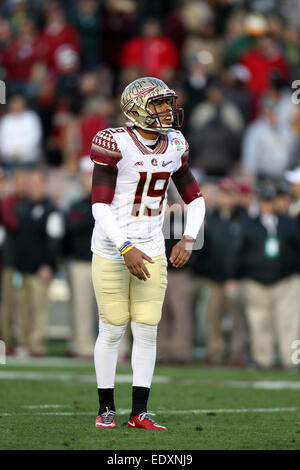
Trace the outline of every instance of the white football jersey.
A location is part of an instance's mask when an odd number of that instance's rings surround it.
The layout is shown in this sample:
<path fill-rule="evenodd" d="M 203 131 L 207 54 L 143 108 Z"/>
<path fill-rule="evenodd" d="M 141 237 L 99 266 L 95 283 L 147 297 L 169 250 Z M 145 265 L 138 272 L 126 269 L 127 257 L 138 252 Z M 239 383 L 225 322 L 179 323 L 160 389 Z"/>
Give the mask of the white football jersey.
<path fill-rule="evenodd" d="M 188 145 L 182 133 L 177 130 L 172 130 L 166 135 L 160 135 L 158 142 L 154 150 L 143 144 L 132 129 L 127 127 L 107 129 L 99 132 L 93 139 L 91 157 L 95 162 L 112 165 L 118 169 L 115 191 L 110 207 L 120 228 L 128 240 L 151 257 L 161 255 L 165 249 L 162 229 L 167 198 L 167 192 L 171 175 L 184 165 L 188 157 Z M 107 238 L 100 224 L 96 222 L 92 237 L 92 251 L 101 256 L 113 259 L 120 259 L 120 255 L 114 243 Z"/>

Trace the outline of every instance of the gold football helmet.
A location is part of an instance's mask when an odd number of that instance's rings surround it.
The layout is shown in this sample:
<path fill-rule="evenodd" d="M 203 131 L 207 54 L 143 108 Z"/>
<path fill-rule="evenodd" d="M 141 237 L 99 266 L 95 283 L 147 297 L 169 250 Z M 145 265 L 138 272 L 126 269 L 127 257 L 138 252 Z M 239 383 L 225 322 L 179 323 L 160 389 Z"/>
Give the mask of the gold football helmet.
<path fill-rule="evenodd" d="M 144 77 L 135 80 L 126 87 L 121 96 L 121 109 L 126 117 L 133 125 L 149 131 L 158 132 L 164 134 L 168 133 L 173 128 L 177 128 L 181 127 L 183 119 L 183 110 L 177 107 L 177 96 L 175 92 L 169 88 L 162 80 L 152 77 Z M 170 120 L 170 124 L 163 124 L 160 119 L 170 114 L 170 111 L 156 112 L 155 105 L 153 102 L 154 112 L 149 109 L 150 103 L 159 99 L 166 99 L 170 100 L 170 106 L 172 110 L 172 116 Z"/>

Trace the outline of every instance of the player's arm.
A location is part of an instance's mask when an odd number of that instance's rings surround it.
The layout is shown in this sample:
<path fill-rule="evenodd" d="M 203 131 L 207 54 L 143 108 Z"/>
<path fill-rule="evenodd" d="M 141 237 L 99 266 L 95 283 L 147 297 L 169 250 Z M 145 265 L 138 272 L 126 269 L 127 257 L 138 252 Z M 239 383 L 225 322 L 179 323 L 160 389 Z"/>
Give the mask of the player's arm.
<path fill-rule="evenodd" d="M 113 153 L 107 150 L 107 141 L 104 145 L 106 148 L 100 148 L 101 140 L 95 138 L 92 145 L 91 156 L 95 164 L 93 173 L 92 194 L 92 210 L 94 218 L 99 224 L 108 238 L 113 241 L 123 257 L 128 268 L 131 273 L 140 279 L 146 281 L 150 277 L 150 273 L 144 263 L 144 259 L 153 264 L 153 260 L 144 253 L 136 248 L 126 237 L 120 228 L 115 217 L 110 208 L 114 195 L 118 172 L 117 163 L 120 158 L 117 151 Z"/>
<path fill-rule="evenodd" d="M 182 158 L 182 165 L 172 176 L 173 181 L 181 197 L 187 206 L 187 218 L 185 230 L 182 239 L 173 247 L 170 258 L 170 261 L 174 267 L 179 268 L 185 265 L 190 258 L 195 240 L 204 220 L 205 212 L 205 203 L 200 188 L 191 171 L 188 165 L 188 148 Z"/>

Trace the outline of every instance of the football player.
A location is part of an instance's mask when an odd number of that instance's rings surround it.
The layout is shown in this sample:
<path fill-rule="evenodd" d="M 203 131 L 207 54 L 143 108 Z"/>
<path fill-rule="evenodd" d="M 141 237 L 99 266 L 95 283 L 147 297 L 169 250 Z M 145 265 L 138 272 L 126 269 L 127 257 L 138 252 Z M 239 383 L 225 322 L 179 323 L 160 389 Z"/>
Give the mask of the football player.
<path fill-rule="evenodd" d="M 166 84 L 157 78 L 147 77 L 137 79 L 126 87 L 121 97 L 121 108 L 128 122 L 125 127 L 107 129 L 97 133 L 92 142 L 91 157 L 94 163 L 92 198 L 92 207 L 95 223 L 91 244 L 93 253 L 92 268 L 93 284 L 99 310 L 99 335 L 96 342 L 94 355 L 99 401 L 99 410 L 95 425 L 99 428 L 112 428 L 116 426 L 114 395 L 115 375 L 119 344 L 130 321 L 133 338 L 132 359 L 133 378 L 132 391 L 132 410 L 128 423 L 128 427 L 158 430 L 167 429 L 155 422 L 147 411 L 147 404 L 155 365 L 157 326 L 160 320 L 163 301 L 167 284 L 167 264 L 162 227 L 167 200 L 166 196 L 171 177 L 187 208 L 187 221 L 183 237 L 173 248 L 169 261 L 177 268 L 184 266 L 190 258 L 194 242 L 204 219 L 205 205 L 200 189 L 188 166 L 188 144 L 179 130 L 182 112 L 176 105 L 177 95 Z"/>

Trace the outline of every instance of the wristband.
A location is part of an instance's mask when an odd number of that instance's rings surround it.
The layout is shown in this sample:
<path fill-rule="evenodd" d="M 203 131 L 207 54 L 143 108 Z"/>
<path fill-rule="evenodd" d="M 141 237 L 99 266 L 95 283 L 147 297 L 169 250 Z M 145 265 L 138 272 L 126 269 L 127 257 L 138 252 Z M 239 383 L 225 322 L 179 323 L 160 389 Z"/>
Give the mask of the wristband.
<path fill-rule="evenodd" d="M 128 241 L 126 242 L 122 245 L 119 247 L 118 248 L 119 251 L 122 256 L 125 252 L 129 251 L 128 248 L 133 248 L 132 242 Z"/>
<path fill-rule="evenodd" d="M 130 246 L 126 247 L 126 248 L 124 251 L 123 250 L 121 254 L 123 255 L 130 251 L 130 250 L 134 248 L 134 245 L 131 244 Z"/>

